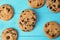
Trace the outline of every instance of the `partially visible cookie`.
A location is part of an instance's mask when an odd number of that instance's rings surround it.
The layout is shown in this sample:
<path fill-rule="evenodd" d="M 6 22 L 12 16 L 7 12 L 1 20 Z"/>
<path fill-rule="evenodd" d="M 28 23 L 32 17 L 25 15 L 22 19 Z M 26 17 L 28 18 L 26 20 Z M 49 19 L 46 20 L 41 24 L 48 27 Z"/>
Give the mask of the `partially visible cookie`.
<path fill-rule="evenodd" d="M 59 34 L 59 29 L 60 31 L 59 25 L 55 22 L 49 22 L 45 24 L 44 31 L 47 36 L 47 37 L 52 38 L 56 38 Z"/>
<path fill-rule="evenodd" d="M 44 0 L 28 0 L 29 5 L 34 8 L 39 8 L 43 6 L 44 2 Z"/>
<path fill-rule="evenodd" d="M 60 0 L 47 0 L 46 3 L 47 6 L 51 11 L 56 12 L 60 12 Z"/>
<path fill-rule="evenodd" d="M 17 32 L 17 31 L 11 28 L 8 28 L 2 32 L 2 40 L 17 40 L 18 33 Z"/>
<path fill-rule="evenodd" d="M 21 29 L 22 30 L 26 32 L 27 32 L 31 31 L 34 27 L 36 22 L 36 14 L 31 10 L 25 9 L 27 10 L 22 11 L 22 12 L 19 19 L 19 25 Z"/>
<path fill-rule="evenodd" d="M 60 34 L 60 31 L 59 32 Z"/>
<path fill-rule="evenodd" d="M 12 18 L 13 14 L 13 7 L 12 9 L 11 5 L 5 4 L 1 6 L 0 7 L 0 19 L 4 20 L 8 20 Z"/>

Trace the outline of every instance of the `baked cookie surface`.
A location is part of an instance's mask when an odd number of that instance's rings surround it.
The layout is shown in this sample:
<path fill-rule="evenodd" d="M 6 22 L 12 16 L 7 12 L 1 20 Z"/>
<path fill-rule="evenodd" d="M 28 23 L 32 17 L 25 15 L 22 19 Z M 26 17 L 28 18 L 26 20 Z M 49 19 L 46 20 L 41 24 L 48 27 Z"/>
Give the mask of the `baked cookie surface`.
<path fill-rule="evenodd" d="M 44 31 L 47 36 L 47 37 L 52 38 L 54 38 L 58 36 L 59 34 L 60 29 L 58 24 L 55 22 L 49 22 L 45 24 Z"/>
<path fill-rule="evenodd" d="M 34 8 L 39 8 L 43 6 L 44 2 L 44 0 L 28 0 L 29 5 Z"/>
<path fill-rule="evenodd" d="M 17 31 L 11 28 L 8 28 L 2 32 L 2 40 L 17 40 L 18 33 L 17 32 Z"/>
<path fill-rule="evenodd" d="M 0 6 L 0 19 L 4 20 L 8 20 L 12 18 L 14 12 L 13 11 L 13 7 L 12 9 L 11 5 L 7 4 L 3 4 L 5 5 Z"/>
<path fill-rule="evenodd" d="M 56 12 L 60 12 L 60 0 L 47 0 L 46 3 L 47 6 L 51 11 Z"/>
<path fill-rule="evenodd" d="M 22 30 L 26 32 L 30 31 L 34 28 L 36 21 L 36 14 L 31 10 L 26 10 L 22 11 L 22 12 L 19 19 L 19 25 L 21 29 Z"/>

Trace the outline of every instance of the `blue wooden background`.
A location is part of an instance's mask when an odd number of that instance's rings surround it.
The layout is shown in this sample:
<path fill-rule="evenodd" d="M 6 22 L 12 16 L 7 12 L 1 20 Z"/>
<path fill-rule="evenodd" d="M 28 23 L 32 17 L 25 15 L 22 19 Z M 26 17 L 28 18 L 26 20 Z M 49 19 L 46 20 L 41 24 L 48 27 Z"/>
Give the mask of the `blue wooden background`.
<path fill-rule="evenodd" d="M 44 6 L 40 8 L 36 9 L 30 7 L 28 3 L 28 0 L 0 0 L 0 5 L 7 4 L 13 5 L 12 6 L 14 9 L 14 15 L 12 19 L 8 21 L 6 21 L 0 20 L 0 40 L 2 40 L 1 37 L 2 31 L 7 28 L 13 28 L 17 30 L 18 32 L 18 40 L 50 40 L 49 37 L 48 39 L 44 33 L 44 30 L 43 29 L 46 22 L 54 21 L 59 23 L 60 25 L 60 12 L 58 13 L 54 13 L 49 10 L 46 5 L 45 3 Z M 21 11 L 25 10 L 26 9 L 32 9 L 34 12 L 35 10 L 35 12 L 37 16 L 37 20 L 36 25 L 34 29 L 35 30 L 33 30 L 30 32 L 24 32 L 20 30 L 18 23 L 18 21 Z M 56 40 L 60 40 L 60 37 L 55 38 L 57 39 L 53 39 Z"/>

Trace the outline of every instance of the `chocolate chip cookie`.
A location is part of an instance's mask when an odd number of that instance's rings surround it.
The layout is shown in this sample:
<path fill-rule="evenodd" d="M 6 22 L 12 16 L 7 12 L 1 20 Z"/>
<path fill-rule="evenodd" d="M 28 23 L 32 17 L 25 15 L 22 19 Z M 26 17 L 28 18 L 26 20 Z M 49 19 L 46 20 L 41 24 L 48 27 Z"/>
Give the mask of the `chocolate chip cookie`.
<path fill-rule="evenodd" d="M 13 7 L 12 9 L 11 5 L 5 4 L 1 6 L 0 7 L 0 19 L 4 20 L 8 20 L 12 18 L 13 14 Z"/>
<path fill-rule="evenodd" d="M 44 2 L 44 0 L 28 0 L 29 5 L 34 8 L 38 8 L 43 6 Z"/>
<path fill-rule="evenodd" d="M 47 6 L 51 11 L 56 12 L 60 12 L 60 0 L 47 0 L 46 3 Z"/>
<path fill-rule="evenodd" d="M 11 28 L 8 28 L 2 32 L 2 40 L 17 40 L 18 33 L 17 32 L 17 31 Z"/>
<path fill-rule="evenodd" d="M 31 10 L 25 9 L 27 10 L 22 11 L 22 12 L 19 19 L 19 25 L 21 29 L 22 30 L 26 32 L 30 31 L 34 28 L 36 21 L 36 14 Z"/>
<path fill-rule="evenodd" d="M 49 23 L 45 24 L 44 31 L 47 36 L 47 37 L 52 38 L 56 38 L 59 34 L 59 29 L 60 31 L 59 25 L 55 22 L 47 22 Z"/>

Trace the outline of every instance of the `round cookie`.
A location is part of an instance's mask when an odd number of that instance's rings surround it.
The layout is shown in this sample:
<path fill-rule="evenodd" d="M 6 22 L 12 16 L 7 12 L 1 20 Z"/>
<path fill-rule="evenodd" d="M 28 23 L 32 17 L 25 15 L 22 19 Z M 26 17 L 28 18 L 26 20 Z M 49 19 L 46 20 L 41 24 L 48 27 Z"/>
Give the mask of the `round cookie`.
<path fill-rule="evenodd" d="M 44 0 L 28 0 L 29 5 L 34 8 L 38 8 L 43 6 L 44 4 Z"/>
<path fill-rule="evenodd" d="M 59 12 L 60 10 L 60 0 L 47 0 L 46 3 L 47 7 L 52 11 L 55 12 Z"/>
<path fill-rule="evenodd" d="M 12 18 L 14 11 L 13 13 L 13 9 L 10 5 L 6 4 L 3 4 L 5 5 L 0 6 L 0 19 L 4 20 L 8 20 Z"/>
<path fill-rule="evenodd" d="M 47 37 L 52 38 L 57 38 L 55 37 L 59 36 L 59 29 L 60 31 L 59 26 L 56 22 L 47 22 L 49 23 L 45 24 L 44 31 L 47 36 Z"/>
<path fill-rule="evenodd" d="M 8 28 L 2 32 L 2 40 L 17 40 L 18 33 L 17 32 L 17 31 L 11 28 Z"/>
<path fill-rule="evenodd" d="M 19 19 L 19 25 L 21 29 L 22 30 L 26 32 L 30 31 L 34 28 L 36 21 L 36 14 L 31 10 L 27 10 L 29 9 L 22 11 L 22 12 Z"/>

